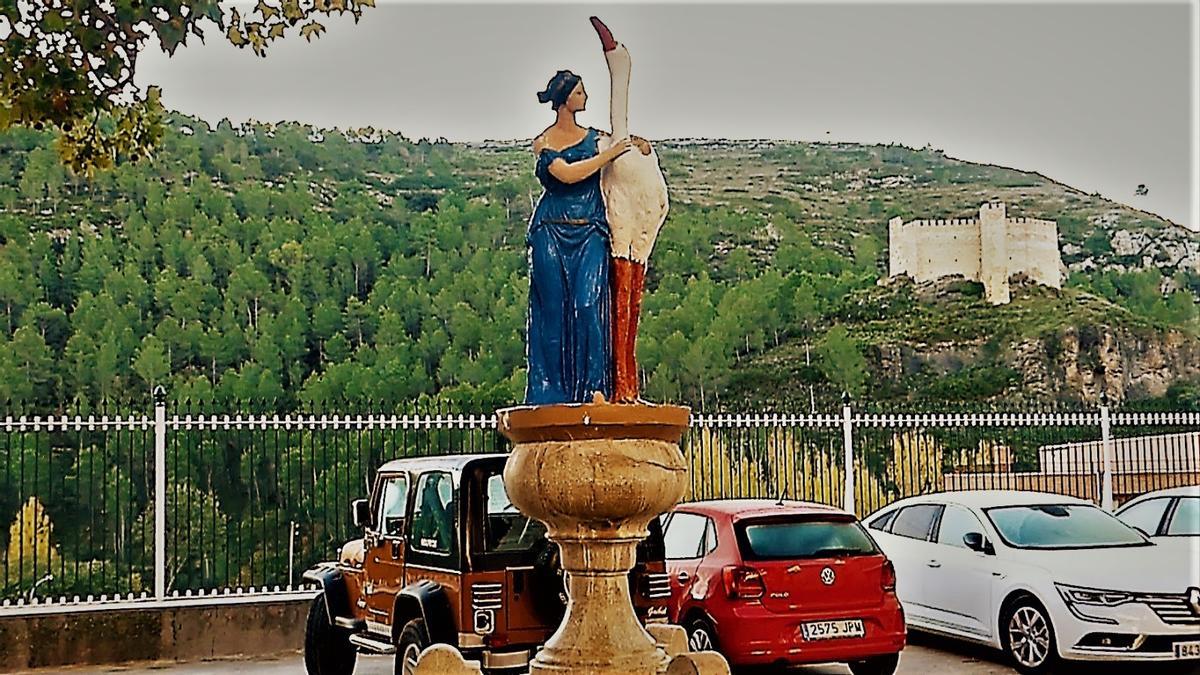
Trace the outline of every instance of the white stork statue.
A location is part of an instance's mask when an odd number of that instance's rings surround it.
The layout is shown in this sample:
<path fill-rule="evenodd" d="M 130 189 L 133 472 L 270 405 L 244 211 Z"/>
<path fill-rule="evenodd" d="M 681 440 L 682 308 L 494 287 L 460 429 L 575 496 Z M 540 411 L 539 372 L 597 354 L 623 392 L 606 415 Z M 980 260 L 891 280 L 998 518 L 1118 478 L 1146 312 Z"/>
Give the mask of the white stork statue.
<path fill-rule="evenodd" d="M 626 153 L 601 169 L 601 187 L 611 234 L 612 254 L 614 397 L 616 402 L 635 402 L 638 398 L 638 372 L 635 353 L 636 336 L 647 263 L 668 211 L 668 191 L 656 152 L 645 140 L 637 139 L 640 151 Z M 606 25 L 593 16 L 591 21 L 600 38 L 610 73 L 610 117 L 612 132 L 605 144 L 628 137 L 628 102 L 631 62 L 628 50 L 614 39 Z"/>

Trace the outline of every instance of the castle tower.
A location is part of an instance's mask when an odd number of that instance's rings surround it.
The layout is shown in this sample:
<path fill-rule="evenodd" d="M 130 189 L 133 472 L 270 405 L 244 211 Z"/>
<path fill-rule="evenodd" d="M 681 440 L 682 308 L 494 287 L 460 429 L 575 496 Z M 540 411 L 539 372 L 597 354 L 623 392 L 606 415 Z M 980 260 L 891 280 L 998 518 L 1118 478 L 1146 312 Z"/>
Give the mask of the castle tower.
<path fill-rule="evenodd" d="M 1009 283 L 1008 235 L 1005 204 L 998 202 L 991 202 L 981 206 L 979 213 L 980 256 L 980 281 L 983 283 L 987 300 L 994 304 L 1004 304 L 1009 302 L 1011 298 Z"/>
<path fill-rule="evenodd" d="M 889 277 L 909 272 L 907 249 L 905 239 L 902 235 L 904 224 L 903 219 L 898 216 L 889 220 Z"/>

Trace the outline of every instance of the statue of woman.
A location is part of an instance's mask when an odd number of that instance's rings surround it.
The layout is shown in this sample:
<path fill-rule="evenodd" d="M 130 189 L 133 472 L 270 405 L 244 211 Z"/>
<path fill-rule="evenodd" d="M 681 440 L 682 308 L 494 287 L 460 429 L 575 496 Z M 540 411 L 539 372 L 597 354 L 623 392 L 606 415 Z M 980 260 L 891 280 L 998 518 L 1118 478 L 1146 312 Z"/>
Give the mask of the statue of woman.
<path fill-rule="evenodd" d="M 531 280 L 527 334 L 528 379 L 525 403 L 534 405 L 591 401 L 596 393 L 612 398 L 612 300 L 610 284 L 611 235 L 600 188 L 600 169 L 629 150 L 633 145 L 629 138 L 618 139 L 602 152 L 597 145 L 601 131 L 578 126 L 574 115 L 586 106 L 587 95 L 580 78 L 567 70 L 558 71 L 538 97 L 541 102 L 551 104 L 557 119 L 534 140 L 535 172 L 544 190 L 530 221 L 527 235 Z"/>

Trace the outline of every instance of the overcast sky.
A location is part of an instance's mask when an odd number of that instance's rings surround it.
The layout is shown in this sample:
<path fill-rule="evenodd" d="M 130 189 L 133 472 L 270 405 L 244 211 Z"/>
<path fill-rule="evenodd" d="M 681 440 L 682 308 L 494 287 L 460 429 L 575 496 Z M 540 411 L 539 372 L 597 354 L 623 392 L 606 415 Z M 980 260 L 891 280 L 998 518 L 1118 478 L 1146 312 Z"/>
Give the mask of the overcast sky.
<path fill-rule="evenodd" d="M 535 95 L 558 68 L 569 68 L 583 77 L 591 98 L 581 122 L 607 128 L 608 76 L 599 43 L 586 18 L 597 13 L 630 50 L 634 62 L 630 99 L 630 129 L 646 137 L 774 138 L 816 141 L 891 142 L 939 148 L 954 157 L 1033 171 L 1196 228 L 1193 162 L 1193 3 L 1149 4 L 759 4 L 415 4 L 381 1 L 356 26 L 351 19 L 326 21 L 328 31 L 312 44 L 296 38 L 274 44 L 265 60 L 229 45 L 215 33 L 169 58 L 151 48 L 140 59 L 138 82 L 162 85 L 164 105 L 209 120 L 295 120 L 323 127 L 372 126 L 394 130 L 410 138 L 445 137 L 453 141 L 530 138 L 553 120 L 548 106 L 539 105 Z M 1141 182 L 1150 189 L 1146 197 L 1133 194 Z"/>

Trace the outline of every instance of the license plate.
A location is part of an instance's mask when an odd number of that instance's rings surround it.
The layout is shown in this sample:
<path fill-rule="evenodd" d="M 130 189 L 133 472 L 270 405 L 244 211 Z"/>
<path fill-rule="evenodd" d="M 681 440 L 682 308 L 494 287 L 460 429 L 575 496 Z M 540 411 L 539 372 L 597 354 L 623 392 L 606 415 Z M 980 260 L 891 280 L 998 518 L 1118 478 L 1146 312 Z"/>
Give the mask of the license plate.
<path fill-rule="evenodd" d="M 862 619 L 850 619 L 848 620 L 809 622 L 801 625 L 803 640 L 818 640 L 844 638 L 861 637 L 865 635 Z"/>
<path fill-rule="evenodd" d="M 1200 658 L 1200 641 L 1187 642 L 1174 643 L 1174 657 L 1177 659 L 1196 659 Z"/>

